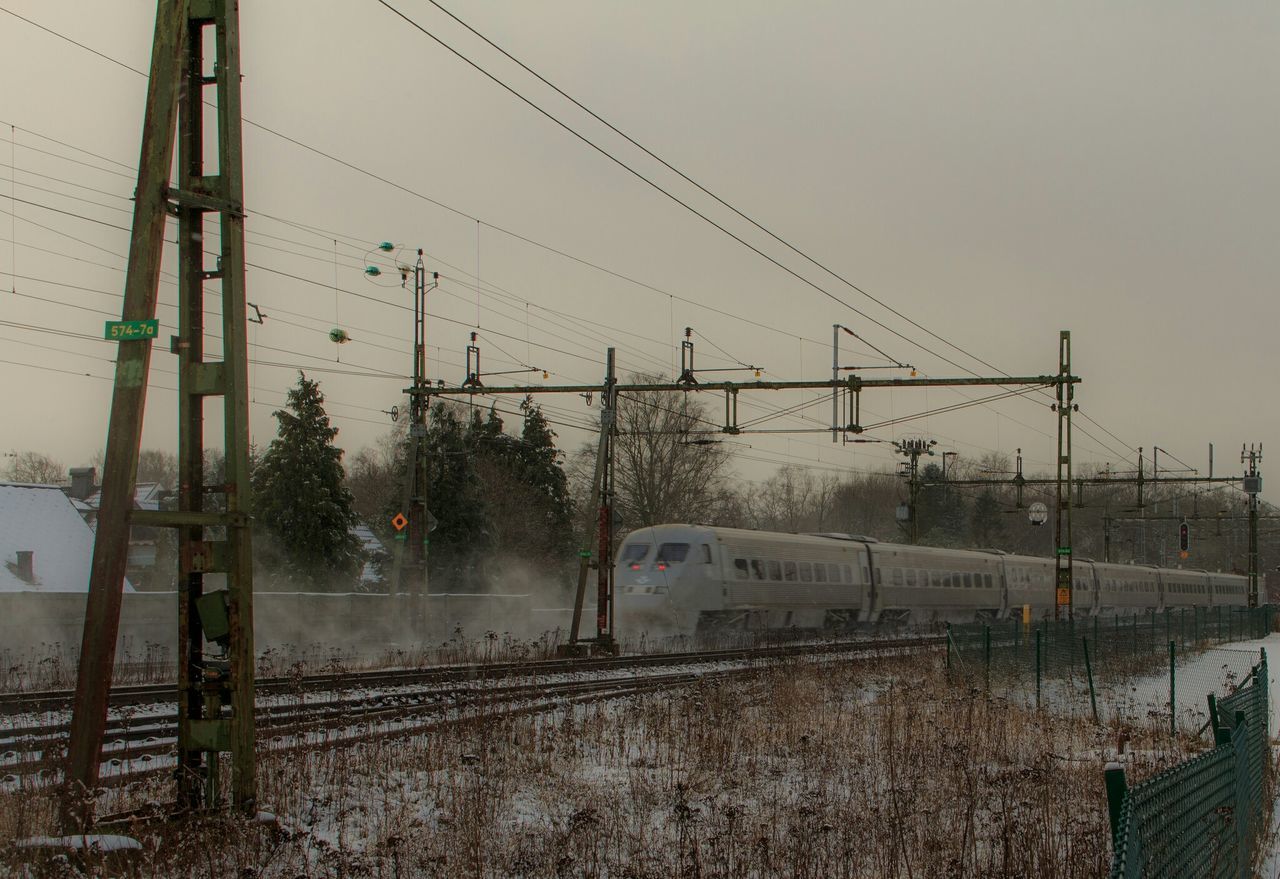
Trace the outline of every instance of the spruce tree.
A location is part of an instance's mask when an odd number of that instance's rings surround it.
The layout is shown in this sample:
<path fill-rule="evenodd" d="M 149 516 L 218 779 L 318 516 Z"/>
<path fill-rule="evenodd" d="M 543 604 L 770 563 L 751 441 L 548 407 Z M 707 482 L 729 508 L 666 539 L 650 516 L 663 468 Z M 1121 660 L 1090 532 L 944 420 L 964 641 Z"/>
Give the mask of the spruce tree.
<path fill-rule="evenodd" d="M 483 578 L 482 568 L 491 546 L 490 525 L 483 487 L 476 465 L 477 434 L 492 435 L 493 427 L 486 428 L 475 413 L 466 425 L 458 416 L 455 407 L 440 402 L 433 407 L 426 437 L 428 486 L 427 507 L 439 524 L 430 536 L 428 563 L 434 589 L 476 589 Z M 495 430 L 502 432 L 500 420 Z"/>
<path fill-rule="evenodd" d="M 356 521 L 341 462 L 343 451 L 333 444 L 339 430 L 330 425 L 319 385 L 300 372 L 297 385 L 288 392 L 286 408 L 275 412 L 279 430 L 253 471 L 255 521 L 261 533 L 259 559 L 267 574 L 275 573 L 296 589 L 346 591 L 356 586 L 362 560 L 360 543 L 350 530 Z"/>
<path fill-rule="evenodd" d="M 541 410 L 529 397 L 521 405 L 524 421 L 519 449 L 520 465 L 520 480 L 535 490 L 541 502 L 536 512 L 545 535 L 543 558 L 552 565 L 565 563 L 574 559 L 575 551 L 573 528 L 574 511 L 567 476 L 561 464 L 561 454 L 554 441 L 556 437 Z"/>

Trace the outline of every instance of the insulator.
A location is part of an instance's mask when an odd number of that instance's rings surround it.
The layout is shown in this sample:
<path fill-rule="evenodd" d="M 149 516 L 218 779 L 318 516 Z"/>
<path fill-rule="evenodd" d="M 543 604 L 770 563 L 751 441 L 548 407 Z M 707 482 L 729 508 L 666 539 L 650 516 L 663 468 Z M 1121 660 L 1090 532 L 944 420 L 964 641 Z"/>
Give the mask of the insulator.
<path fill-rule="evenodd" d="M 366 267 L 365 274 L 369 276 L 374 277 L 380 276 L 382 272 L 380 268 L 376 266 L 371 265 Z"/>

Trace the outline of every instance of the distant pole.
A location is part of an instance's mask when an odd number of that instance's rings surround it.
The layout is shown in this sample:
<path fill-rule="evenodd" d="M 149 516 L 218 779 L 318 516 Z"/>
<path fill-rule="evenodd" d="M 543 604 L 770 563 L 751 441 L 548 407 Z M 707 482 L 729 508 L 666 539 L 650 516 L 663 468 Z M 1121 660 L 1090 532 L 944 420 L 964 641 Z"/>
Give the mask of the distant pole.
<path fill-rule="evenodd" d="M 587 582 L 594 548 L 596 554 L 598 615 L 597 620 L 597 638 L 606 624 L 602 620 L 605 613 L 605 605 L 599 603 L 602 587 L 601 577 L 612 577 L 610 572 L 601 573 L 601 569 L 606 563 L 603 550 L 606 540 L 611 544 L 611 535 L 606 534 L 604 539 L 600 539 L 605 517 L 606 493 L 606 477 L 610 470 L 613 436 L 616 432 L 616 413 L 614 408 L 616 400 L 615 349 L 608 348 L 606 360 L 606 374 L 602 392 L 602 405 L 597 453 L 588 508 L 595 516 L 595 523 L 579 554 L 579 569 L 569 639 L 569 652 L 575 651 L 579 643 L 579 635 L 584 608 Z M 607 603 L 610 580 L 604 580 L 603 587 Z M 611 525 L 612 513 L 610 508 L 607 524 Z"/>
<path fill-rule="evenodd" d="M 832 392 L 832 442 L 836 444 L 840 432 L 839 401 L 840 390 L 834 386 L 839 379 L 839 367 L 838 344 L 841 324 L 833 324 L 832 368 L 832 379 L 833 385 Z"/>
<path fill-rule="evenodd" d="M 1246 450 L 1242 448 L 1242 463 L 1247 463 L 1247 470 L 1243 485 L 1248 496 L 1249 536 L 1248 561 L 1248 607 L 1257 607 L 1259 602 L 1259 559 L 1258 538 L 1259 496 L 1262 485 L 1262 477 L 1258 466 L 1262 459 L 1262 445 L 1258 444 L 1256 450 L 1252 444 Z"/>
<path fill-rule="evenodd" d="M 1055 528 L 1056 591 L 1055 619 L 1060 619 L 1064 611 L 1069 618 L 1073 616 L 1073 556 L 1071 514 L 1072 505 L 1070 492 L 1072 475 L 1071 446 L 1071 415 L 1074 409 L 1074 385 L 1070 380 L 1070 331 L 1060 331 L 1060 359 L 1055 408 L 1058 414 L 1057 457 L 1057 514 Z"/>

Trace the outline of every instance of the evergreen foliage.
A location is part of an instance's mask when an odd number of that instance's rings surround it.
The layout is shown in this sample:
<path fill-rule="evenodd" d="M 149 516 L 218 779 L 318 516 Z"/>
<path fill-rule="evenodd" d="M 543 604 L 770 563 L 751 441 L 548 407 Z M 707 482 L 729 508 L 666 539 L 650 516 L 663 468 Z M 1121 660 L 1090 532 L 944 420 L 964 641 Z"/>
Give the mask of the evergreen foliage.
<path fill-rule="evenodd" d="M 279 431 L 253 469 L 254 517 L 263 539 L 257 540 L 259 562 L 266 574 L 275 574 L 296 589 L 345 591 L 355 588 L 362 561 L 360 543 L 350 530 L 356 521 L 341 462 L 343 452 L 333 444 L 339 430 L 330 425 L 319 385 L 300 372 L 297 385 L 288 392 L 286 408 L 275 412 Z"/>
<path fill-rule="evenodd" d="M 485 494 L 474 454 L 477 434 L 492 433 L 494 428 L 481 423 L 477 413 L 465 425 L 454 407 L 440 401 L 433 407 L 425 439 L 427 452 L 427 507 L 438 523 L 435 531 L 431 533 L 428 554 L 429 577 L 433 580 L 444 579 L 447 588 L 476 588 L 484 579 L 483 566 L 492 544 Z M 500 420 L 495 429 L 501 431 Z M 407 453 L 407 441 L 402 461 Z"/>
<path fill-rule="evenodd" d="M 574 558 L 572 502 L 555 437 L 539 407 L 527 399 L 520 405 L 524 416 L 520 437 L 507 433 L 502 418 L 494 408 L 483 414 L 474 409 L 464 423 L 455 407 L 440 403 L 433 408 L 427 438 L 429 485 L 427 506 L 439 523 L 431 538 L 428 560 L 432 581 L 444 580 L 445 588 L 525 588 L 511 578 L 515 559 L 527 566 L 524 572 L 550 576 L 564 571 Z"/>
<path fill-rule="evenodd" d="M 924 486 L 920 491 L 918 503 L 918 520 L 921 543 L 928 545 L 963 549 L 967 544 L 967 525 L 964 499 L 958 491 L 947 485 Z M 921 475 L 924 482 L 941 482 L 942 470 L 937 464 L 929 463 L 922 469 Z"/>
<path fill-rule="evenodd" d="M 993 489 L 988 488 L 979 495 L 973 505 L 971 513 L 972 545 L 976 547 L 993 548 L 1000 548 L 1006 537 L 1005 526 L 1000 503 Z"/>

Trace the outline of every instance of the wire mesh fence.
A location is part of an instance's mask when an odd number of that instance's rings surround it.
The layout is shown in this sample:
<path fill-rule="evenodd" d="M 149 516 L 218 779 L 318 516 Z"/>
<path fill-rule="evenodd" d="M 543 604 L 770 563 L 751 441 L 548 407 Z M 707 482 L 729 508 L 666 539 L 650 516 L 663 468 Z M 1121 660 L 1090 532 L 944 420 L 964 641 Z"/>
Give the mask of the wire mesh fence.
<path fill-rule="evenodd" d="M 1013 620 L 948 625 L 947 668 L 1012 701 L 1066 715 L 1087 714 L 1098 723 L 1160 723 L 1172 733 L 1204 731 L 1208 723 L 1206 694 L 1231 694 L 1257 662 L 1257 652 L 1219 645 L 1263 637 L 1271 630 L 1274 608 L 1180 608 L 1129 615 L 1029 623 Z"/>
<path fill-rule="evenodd" d="M 1246 877 L 1252 874 L 1252 866 L 1265 823 L 1265 805 L 1268 786 L 1269 714 L 1266 652 L 1234 693 L 1221 699 L 1208 698 L 1209 724 L 1214 734 L 1215 747 L 1127 790 L 1122 766 L 1110 764 L 1105 773 L 1112 821 L 1113 847 L 1112 879 L 1136 879 L 1148 876 Z"/>

